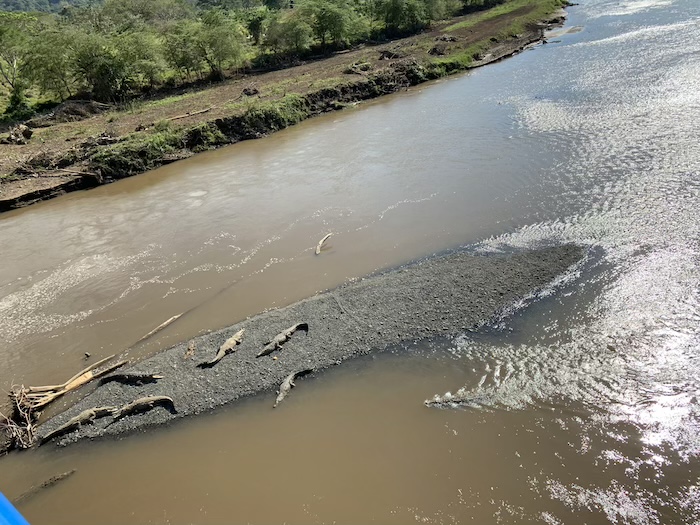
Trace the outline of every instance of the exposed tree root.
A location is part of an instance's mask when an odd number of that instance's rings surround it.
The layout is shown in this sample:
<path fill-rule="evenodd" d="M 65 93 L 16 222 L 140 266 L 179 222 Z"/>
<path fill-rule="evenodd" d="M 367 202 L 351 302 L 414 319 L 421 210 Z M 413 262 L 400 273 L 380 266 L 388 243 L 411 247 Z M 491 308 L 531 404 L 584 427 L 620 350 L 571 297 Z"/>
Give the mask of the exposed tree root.
<path fill-rule="evenodd" d="M 95 373 L 96 368 L 113 358 L 112 355 L 93 364 L 77 373 L 63 384 L 32 387 L 26 387 L 22 385 L 14 385 L 9 394 L 12 404 L 12 411 L 8 416 L 0 411 L 0 433 L 5 436 L 5 443 L 0 443 L 0 454 L 13 449 L 26 449 L 32 447 L 36 441 L 36 423 L 40 415 L 39 409 L 67 393 L 77 389 L 95 379 L 103 376 L 125 365 L 128 361 L 124 360 L 109 366 Z"/>

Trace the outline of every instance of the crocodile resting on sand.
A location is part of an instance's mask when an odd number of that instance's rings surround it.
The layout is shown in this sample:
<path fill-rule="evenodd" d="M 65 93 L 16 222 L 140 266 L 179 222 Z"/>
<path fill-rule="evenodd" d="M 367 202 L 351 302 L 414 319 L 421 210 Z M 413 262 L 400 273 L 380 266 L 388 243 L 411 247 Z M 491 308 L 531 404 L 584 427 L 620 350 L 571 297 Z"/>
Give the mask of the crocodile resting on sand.
<path fill-rule="evenodd" d="M 116 407 L 110 406 L 104 406 L 102 407 L 96 407 L 88 409 L 82 412 L 68 421 L 68 422 L 46 435 L 40 440 L 39 445 L 40 446 L 52 439 L 66 434 L 76 430 L 83 425 L 93 423 L 95 419 L 98 419 L 107 416 L 112 415 Z"/>
<path fill-rule="evenodd" d="M 197 366 L 201 368 L 206 368 L 214 366 L 217 363 L 226 355 L 235 351 L 237 345 L 241 343 L 245 330 L 246 329 L 241 329 L 223 343 L 219 349 L 215 357 L 210 361 L 201 363 Z"/>
<path fill-rule="evenodd" d="M 148 397 L 143 397 L 112 411 L 114 418 L 114 420 L 108 424 L 110 425 L 123 418 L 130 415 L 146 412 L 157 406 L 161 406 L 165 408 L 173 414 L 177 413 L 172 398 L 165 396 L 146 396 Z"/>
<path fill-rule="evenodd" d="M 267 342 L 264 348 L 255 357 L 259 357 L 267 355 L 275 351 L 280 349 L 283 344 L 290 339 L 293 334 L 298 330 L 302 330 L 308 333 L 309 327 L 307 323 L 298 323 L 294 325 L 275 336 L 272 340 Z"/>
<path fill-rule="evenodd" d="M 123 384 L 135 386 L 141 386 L 145 384 L 155 383 L 165 376 L 154 374 L 134 374 L 125 373 L 121 374 L 115 374 L 105 377 L 100 380 L 100 386 L 110 382 L 117 382 Z"/>
<path fill-rule="evenodd" d="M 175 410 L 175 402 L 169 396 L 147 396 L 145 397 L 141 397 L 136 400 L 129 403 L 120 408 L 113 410 L 114 420 L 110 422 L 110 425 L 127 416 L 134 414 L 139 414 L 143 412 L 147 412 L 152 409 L 158 406 L 164 407 L 172 414 L 177 414 L 177 410 Z"/>

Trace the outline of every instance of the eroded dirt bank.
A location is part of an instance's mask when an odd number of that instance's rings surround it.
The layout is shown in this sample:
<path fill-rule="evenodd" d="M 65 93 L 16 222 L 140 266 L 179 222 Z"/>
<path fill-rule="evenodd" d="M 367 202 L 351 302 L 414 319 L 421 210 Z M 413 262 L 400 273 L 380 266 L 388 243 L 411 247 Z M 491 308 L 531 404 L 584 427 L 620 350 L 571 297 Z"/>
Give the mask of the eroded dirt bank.
<path fill-rule="evenodd" d="M 128 373 L 155 373 L 165 376 L 155 384 L 133 386 L 111 383 L 101 386 L 72 408 L 48 421 L 39 428 L 39 437 L 44 436 L 88 408 L 103 406 L 121 406 L 143 396 L 163 395 L 172 397 L 177 411 L 176 415 L 161 407 L 115 421 L 108 416 L 55 440 L 63 445 L 85 438 L 116 435 L 167 422 L 174 419 L 207 411 L 245 396 L 277 389 L 285 377 L 295 371 L 311 368 L 318 372 L 352 357 L 383 349 L 390 344 L 441 335 L 453 336 L 475 327 L 495 316 L 524 296 L 544 286 L 582 258 L 583 249 L 572 244 L 509 255 L 474 255 L 461 251 L 429 258 L 348 284 L 280 309 L 265 312 L 224 329 L 195 338 L 196 348 L 193 357 L 186 357 L 188 341 L 181 343 L 133 366 Z M 299 331 L 277 351 L 256 359 L 266 342 L 285 329 L 301 321 L 309 324 L 308 334 Z M 221 344 L 242 328 L 246 328 L 243 340 L 234 353 L 228 355 L 212 368 L 199 368 L 198 364 L 213 358 Z"/>

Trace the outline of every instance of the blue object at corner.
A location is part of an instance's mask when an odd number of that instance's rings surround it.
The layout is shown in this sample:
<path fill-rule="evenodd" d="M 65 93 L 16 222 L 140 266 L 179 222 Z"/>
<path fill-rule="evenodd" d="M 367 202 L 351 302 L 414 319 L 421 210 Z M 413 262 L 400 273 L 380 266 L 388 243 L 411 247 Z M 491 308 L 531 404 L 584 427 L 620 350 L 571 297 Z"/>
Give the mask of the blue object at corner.
<path fill-rule="evenodd" d="M 0 491 L 0 525 L 29 525 L 25 518 L 21 515 L 4 495 Z"/>

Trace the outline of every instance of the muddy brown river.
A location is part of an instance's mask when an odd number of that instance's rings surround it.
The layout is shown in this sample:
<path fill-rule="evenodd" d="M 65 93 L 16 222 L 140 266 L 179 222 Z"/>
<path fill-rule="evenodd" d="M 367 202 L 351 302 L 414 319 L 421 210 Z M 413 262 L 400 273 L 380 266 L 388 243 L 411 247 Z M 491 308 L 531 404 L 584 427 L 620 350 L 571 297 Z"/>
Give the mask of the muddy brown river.
<path fill-rule="evenodd" d="M 269 137 L 205 153 L 137 177 L 0 215 L 0 387 L 61 383 L 90 361 L 123 351 L 136 358 L 377 271 L 460 246 L 487 253 L 571 242 L 590 247 L 583 265 L 505 319 L 455 338 L 406 342 L 301 380 L 281 407 L 273 410 L 274 391 L 211 412 L 124 437 L 28 451 L 0 457 L 0 490 L 12 499 L 51 476 L 77 468 L 75 475 L 18 505 L 31 524 L 152 523 L 398 523 L 700 524 L 700 141 L 700 5 L 694 0 L 586 0 L 570 9 L 566 27 L 550 35 L 549 43 L 480 70 L 312 120 Z M 165 320 L 182 313 L 178 320 L 142 344 L 136 341 Z M 322 257 L 313 255 L 317 240 L 333 232 Z M 78 398 L 70 396 L 50 411 L 58 412 Z"/>

